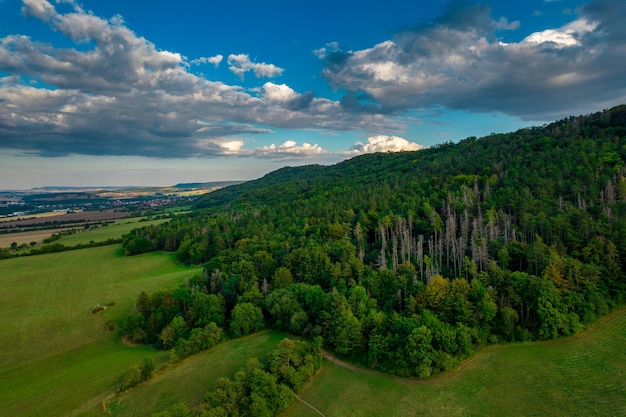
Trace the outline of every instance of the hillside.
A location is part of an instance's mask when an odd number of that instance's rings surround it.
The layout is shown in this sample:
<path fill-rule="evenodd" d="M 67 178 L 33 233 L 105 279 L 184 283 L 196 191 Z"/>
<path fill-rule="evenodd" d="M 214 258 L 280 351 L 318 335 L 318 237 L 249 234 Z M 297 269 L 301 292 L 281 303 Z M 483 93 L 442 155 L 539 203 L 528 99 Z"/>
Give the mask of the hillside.
<path fill-rule="evenodd" d="M 408 184 L 425 183 L 426 178 L 445 186 L 447 181 L 442 178 L 463 175 L 472 175 L 483 179 L 496 175 L 498 180 L 510 179 L 515 181 L 538 174 L 546 179 L 566 179 L 573 175 L 572 169 L 589 168 L 596 163 L 603 165 L 612 161 L 588 160 L 606 152 L 618 165 L 625 152 L 618 143 L 626 133 L 626 104 L 612 109 L 586 116 L 572 117 L 539 127 L 529 128 L 506 134 L 496 134 L 478 139 L 474 137 L 468 138 L 457 144 L 447 143 L 425 150 L 413 152 L 362 155 L 332 166 L 322 166 L 286 167 L 273 172 L 260 179 L 221 189 L 206 195 L 198 201 L 197 208 L 214 207 L 222 204 L 242 202 L 266 203 L 298 197 L 302 199 L 302 193 L 313 190 L 342 191 L 369 184 L 375 186 L 385 182 L 399 189 Z M 569 196 L 576 191 L 566 188 L 567 182 L 559 181 L 562 186 L 553 191 Z M 579 182 L 590 178 L 578 178 Z M 537 185 L 525 180 L 528 185 Z"/>
<path fill-rule="evenodd" d="M 251 304 L 262 312 L 268 325 L 297 334 L 324 336 L 325 345 L 339 356 L 390 374 L 424 377 L 451 369 L 461 360 L 485 345 L 512 341 L 545 340 L 574 334 L 626 301 L 625 265 L 626 247 L 626 105 L 587 116 L 571 117 L 544 126 L 446 144 L 416 152 L 364 155 L 330 167 L 314 166 L 281 169 L 260 179 L 215 191 L 198 200 L 197 210 L 161 226 L 138 229 L 126 238 L 125 249 L 130 255 L 156 249 L 175 250 L 181 262 L 204 265 L 204 279 L 174 294 L 180 314 L 186 315 L 188 294 L 199 289 L 223 300 L 224 310 L 218 320 L 225 329 L 232 327 L 231 314 L 240 303 Z M 141 342 L 161 346 L 160 332 L 169 324 L 139 328 L 159 311 L 156 305 L 126 331 L 141 335 Z"/>

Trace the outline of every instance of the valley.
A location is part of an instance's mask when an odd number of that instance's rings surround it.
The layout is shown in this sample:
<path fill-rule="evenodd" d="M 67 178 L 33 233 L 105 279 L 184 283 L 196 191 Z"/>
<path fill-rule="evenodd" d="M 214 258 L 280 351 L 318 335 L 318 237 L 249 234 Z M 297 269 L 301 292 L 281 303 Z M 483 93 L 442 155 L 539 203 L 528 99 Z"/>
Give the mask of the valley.
<path fill-rule="evenodd" d="M 271 415 L 367 416 L 372 415 L 612 415 L 626 413 L 624 353 L 626 288 L 626 105 L 605 111 L 561 120 L 544 126 L 460 141 L 418 151 L 364 155 L 330 166 L 285 167 L 253 181 L 227 186 L 152 209 L 145 201 L 129 210 L 87 210 L 94 198 L 75 193 L 47 196 L 74 213 L 2 222 L 24 233 L 50 231 L 51 242 L 5 248 L 0 263 L 0 335 L 5 353 L 0 360 L 0 415 L 152 415 L 156 416 Z M 313 356 L 288 349 L 285 336 L 312 345 L 301 352 L 328 352 L 316 373 Z M 95 212 L 93 219 L 73 217 L 53 225 L 48 221 Z M 120 213 L 120 219 L 98 219 L 108 213 Z M 155 365 L 144 376 L 141 363 Z"/>

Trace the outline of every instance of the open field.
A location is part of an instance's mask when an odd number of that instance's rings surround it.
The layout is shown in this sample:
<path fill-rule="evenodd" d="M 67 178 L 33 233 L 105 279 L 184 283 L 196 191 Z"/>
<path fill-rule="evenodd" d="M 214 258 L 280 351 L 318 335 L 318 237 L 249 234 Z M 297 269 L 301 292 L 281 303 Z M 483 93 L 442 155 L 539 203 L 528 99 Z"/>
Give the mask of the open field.
<path fill-rule="evenodd" d="M 54 233 L 57 233 L 68 230 L 75 229 L 74 227 L 63 227 L 56 229 L 51 229 L 30 231 L 24 232 L 0 234 L 0 248 L 5 248 L 10 247 L 13 242 L 17 243 L 18 246 L 24 244 L 30 245 L 31 242 L 35 242 L 40 245 L 43 241 L 43 240 L 49 237 Z"/>
<path fill-rule="evenodd" d="M 0 248 L 9 247 L 13 241 L 20 245 L 24 243 L 29 244 L 33 242 L 41 244 L 45 238 L 49 237 L 53 234 L 68 230 L 75 229 L 79 231 L 75 234 L 63 237 L 57 241 L 66 246 L 74 246 L 78 244 L 87 244 L 91 241 L 98 242 L 103 242 L 109 239 L 114 239 L 119 238 L 123 235 L 129 233 L 132 229 L 144 226 L 160 224 L 170 219 L 165 219 L 142 221 L 145 217 L 135 217 L 116 220 L 111 224 L 91 228 L 87 230 L 83 230 L 83 225 L 79 225 L 75 227 L 60 227 L 56 229 L 50 229 L 30 231 L 15 233 L 0 234 Z"/>
<path fill-rule="evenodd" d="M 220 344 L 209 350 L 193 356 L 170 368 L 165 372 L 155 374 L 150 380 L 112 400 L 106 405 L 113 416 L 131 416 L 146 415 L 163 410 L 179 402 L 184 402 L 190 407 L 198 405 L 202 402 L 207 391 L 214 388 L 215 380 L 222 376 L 232 377 L 234 373 L 245 366 L 248 359 L 254 357 L 264 362 L 268 354 L 275 349 L 280 341 L 289 335 L 285 333 L 273 331 L 265 331 L 252 335 Z M 85 416 L 102 416 L 102 409 L 98 403 L 98 407 L 92 407 Z"/>
<path fill-rule="evenodd" d="M 485 349 L 448 374 L 422 381 L 404 381 L 385 376 L 362 374 L 328 362 L 301 394 L 302 398 L 327 416 L 485 416 L 609 416 L 626 415 L 626 311 L 623 307 L 578 336 L 549 342 L 496 346 Z M 281 417 L 320 416 L 300 402 L 293 402 L 289 409 L 282 413 Z"/>
<path fill-rule="evenodd" d="M 142 221 L 144 218 L 138 217 L 136 218 L 125 218 L 116 221 L 112 224 L 78 232 L 72 235 L 62 237 L 57 242 L 67 246 L 74 246 L 78 244 L 87 244 L 91 241 L 98 242 L 103 242 L 109 239 L 114 239 L 119 238 L 136 228 L 147 226 L 160 224 L 169 221 L 169 219 L 160 219 L 156 220 Z"/>
<path fill-rule="evenodd" d="M 143 347 L 127 347 L 122 344 L 117 333 L 106 331 L 107 320 L 119 321 L 130 311 L 139 292 L 172 288 L 200 270 L 177 265 L 172 254 L 152 253 L 134 257 L 122 257 L 120 244 L 30 257 L 0 260 L 0 339 L 3 345 L 0 360 L 0 416 L 29 416 L 52 415 L 92 416 L 102 415 L 102 402 L 121 382 L 128 369 L 150 356 L 158 366 L 169 360 L 169 353 Z M 626 308 L 622 308 L 577 336 L 548 342 L 488 347 L 448 374 L 425 380 L 406 380 L 346 369 L 329 360 L 300 396 L 327 416 L 442 416 L 519 416 L 603 416 L 626 415 Z M 286 334 L 268 331 L 221 345 L 156 374 L 154 379 L 110 401 L 108 407 L 113 416 L 144 415 L 182 401 L 190 405 L 198 403 L 217 377 L 232 374 L 250 357 L 263 358 Z M 319 415 L 302 403 L 294 401 L 282 417 Z M 114 306 L 97 315 L 89 313 L 94 306 L 113 302 Z M 132 223 L 121 226 L 137 227 Z"/>
<path fill-rule="evenodd" d="M 66 214 L 65 212 L 47 212 L 43 213 L 31 214 L 22 216 L 14 217 L 0 217 L 0 223 L 11 222 L 16 222 L 33 219 L 47 219 L 53 217 L 62 216 Z M 49 219 L 52 221 L 57 219 Z"/>
<path fill-rule="evenodd" d="M 5 222 L 0 225 L 3 227 L 17 227 L 38 226 L 50 222 L 95 222 L 119 219 L 128 216 L 129 212 L 117 211 L 80 211 L 71 213 L 61 212 L 49 212 L 30 215 L 25 216 L 4 218 Z"/>
<path fill-rule="evenodd" d="M 120 321 L 130 310 L 142 289 L 149 292 L 175 287 L 200 270 L 175 264 L 173 254 L 153 253 L 132 257 L 122 257 L 120 244 L 101 247 L 20 258 L 0 260 L 0 339 L 3 345 L 0 360 L 0 416 L 17 416 L 65 415 L 91 399 L 115 389 L 130 366 L 141 363 L 144 357 L 151 356 L 158 365 L 168 359 L 168 354 L 143 347 L 130 349 L 119 342 L 117 332 L 108 332 L 105 325 L 109 320 Z M 112 302 L 116 304 L 98 315 L 91 315 L 93 306 Z"/>

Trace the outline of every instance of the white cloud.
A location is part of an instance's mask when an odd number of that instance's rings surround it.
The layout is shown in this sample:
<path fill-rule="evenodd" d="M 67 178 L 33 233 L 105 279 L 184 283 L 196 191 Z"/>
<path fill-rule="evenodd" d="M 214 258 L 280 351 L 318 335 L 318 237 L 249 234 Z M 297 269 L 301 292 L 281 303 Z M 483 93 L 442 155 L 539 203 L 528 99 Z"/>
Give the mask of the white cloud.
<path fill-rule="evenodd" d="M 626 47 L 623 41 L 626 27 L 626 3 L 622 0 L 595 0 L 579 8 L 578 18 L 563 26 L 533 33 L 520 42 L 499 42 L 497 30 L 518 28 L 520 24 L 503 18 L 497 21 L 490 17 L 490 9 L 484 4 L 453 2 L 439 19 L 412 30 L 398 33 L 394 38 L 362 50 L 328 52 L 325 47 L 315 52 L 324 59 L 323 75 L 333 88 L 346 91 L 353 109 L 374 110 L 384 113 L 396 113 L 408 109 L 441 107 L 482 112 L 501 112 L 531 120 L 551 120 L 573 114 L 580 114 L 622 103 L 626 94 L 626 86 L 623 81 L 623 70 L 626 66 Z"/>
<path fill-rule="evenodd" d="M 590 22 L 585 19 L 579 19 L 564 26 L 558 29 L 550 29 L 533 33 L 522 40 L 521 43 L 534 44 L 550 43 L 557 47 L 581 46 L 581 42 L 580 39 L 586 34 L 595 30 L 597 26 L 597 22 Z"/>
<path fill-rule="evenodd" d="M 500 17 L 500 18 L 497 23 L 497 29 L 502 30 L 515 30 L 519 28 L 521 23 L 517 20 L 510 23 L 506 17 Z"/>
<path fill-rule="evenodd" d="M 189 63 L 194 65 L 211 64 L 215 66 L 217 68 L 222 61 L 223 59 L 223 55 L 219 54 L 211 57 L 202 57 L 189 61 Z"/>
<path fill-rule="evenodd" d="M 299 147 L 296 142 L 289 140 L 280 145 L 271 144 L 271 145 L 258 148 L 254 151 L 254 156 L 260 158 L 264 158 L 282 160 L 288 160 L 303 159 L 326 154 L 329 153 L 323 149 L 317 144 L 310 144 L 305 142 Z"/>
<path fill-rule="evenodd" d="M 228 56 L 229 68 L 234 74 L 243 79 L 245 72 L 252 71 L 257 78 L 266 77 L 272 78 L 281 75 L 284 71 L 284 69 L 278 67 L 273 64 L 261 63 L 256 63 L 252 62 L 247 54 L 232 54 Z"/>
<path fill-rule="evenodd" d="M 341 51 L 338 42 L 330 42 L 326 44 L 326 46 L 312 51 L 315 56 L 321 59 L 324 59 L 330 54 Z"/>
<path fill-rule="evenodd" d="M 43 0 L 25 0 L 23 13 L 40 19 L 80 47 L 59 47 L 17 34 L 0 38 L 0 73 L 9 75 L 0 79 L 0 148 L 17 149 L 41 155 L 54 156 L 70 154 L 97 155 L 137 155 L 173 158 L 247 153 L 233 137 L 271 132 L 269 128 L 367 129 L 373 131 L 396 128 L 396 122 L 383 116 L 346 111 L 340 102 L 299 93 L 284 84 L 266 84 L 259 96 L 258 91 L 207 79 L 188 71 L 190 63 L 177 52 L 160 50 L 148 40 L 139 36 L 125 26 L 121 15 L 108 20 L 84 11 L 74 4 L 71 13 L 59 13 L 50 2 Z M 283 70 L 271 64 L 252 62 L 247 55 L 231 55 L 229 64 L 240 74 L 251 71 L 258 77 L 280 75 Z M 195 62 L 219 65 L 224 56 L 200 58 Z M 303 146 L 294 148 L 296 154 L 313 150 Z"/>
<path fill-rule="evenodd" d="M 248 155 L 251 153 L 243 149 L 244 144 L 244 140 L 214 139 L 209 139 L 205 141 L 199 141 L 197 146 L 201 152 L 201 153 L 216 156 L 243 156 Z"/>
<path fill-rule="evenodd" d="M 349 149 L 348 153 L 352 155 L 356 155 L 368 153 L 385 152 L 415 151 L 425 149 L 425 146 L 397 136 L 379 135 L 375 136 L 369 137 L 366 143 L 358 142 Z"/>
<path fill-rule="evenodd" d="M 23 3 L 22 11 L 25 15 L 29 15 L 45 21 L 51 19 L 56 13 L 54 8 L 48 1 L 42 0 L 24 0 Z"/>
<path fill-rule="evenodd" d="M 286 102 L 290 100 L 296 99 L 299 95 L 291 88 L 285 84 L 278 85 L 270 82 L 268 82 L 263 85 L 263 97 L 271 102 Z"/>

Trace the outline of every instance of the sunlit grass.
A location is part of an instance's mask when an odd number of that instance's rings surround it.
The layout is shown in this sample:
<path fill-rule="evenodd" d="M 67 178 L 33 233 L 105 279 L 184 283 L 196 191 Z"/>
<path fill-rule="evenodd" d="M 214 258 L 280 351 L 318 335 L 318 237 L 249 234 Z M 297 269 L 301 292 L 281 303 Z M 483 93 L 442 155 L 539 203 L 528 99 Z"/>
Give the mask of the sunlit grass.
<path fill-rule="evenodd" d="M 576 337 L 543 343 L 531 343 L 491 347 L 479 353 L 457 371 L 430 380 L 413 383 L 385 377 L 359 374 L 328 362 L 302 394 L 303 398 L 328 416 L 570 416 L 609 416 L 626 415 L 626 313 L 626 309 L 622 309 Z M 294 402 L 282 417 L 317 415 L 301 403 Z"/>
<path fill-rule="evenodd" d="M 225 376 L 232 377 L 234 373 L 245 366 L 248 359 L 256 357 L 263 362 L 271 351 L 277 347 L 278 343 L 288 335 L 284 333 L 272 331 L 267 331 L 220 344 L 209 350 L 193 356 L 161 373 L 157 373 L 152 379 L 110 401 L 107 406 L 113 416 L 128 416 L 149 415 L 154 412 L 161 411 L 180 402 L 184 402 L 190 407 L 199 405 L 204 399 L 207 392 L 213 388 L 218 377 Z M 98 406 L 91 410 L 94 417 L 100 415 L 102 411 Z"/>
<path fill-rule="evenodd" d="M 97 227 L 93 227 L 87 230 L 81 231 L 71 235 L 62 237 L 58 242 L 66 246 L 74 246 L 80 244 L 87 244 L 91 242 L 104 242 L 110 239 L 117 239 L 130 232 L 131 230 L 145 226 L 156 225 L 169 221 L 169 219 L 147 220 L 141 217 L 135 218 L 127 218 L 116 220 L 114 223 Z"/>
<path fill-rule="evenodd" d="M 128 348 L 121 344 L 116 333 L 107 331 L 105 324 L 109 321 L 119 321 L 133 308 L 137 295 L 143 290 L 150 292 L 175 287 L 200 270 L 177 265 L 172 254 L 152 253 L 134 257 L 123 257 L 120 244 L 102 247 L 20 258 L 0 260 L 0 339 L 2 343 L 0 361 L 0 416 L 15 416 L 64 415 L 97 394 L 109 390 L 120 382 L 124 372 L 133 364 L 140 364 L 145 356 L 161 357 L 164 353 L 143 348 Z M 90 312 L 97 304 L 116 303 L 113 307 L 95 315 Z"/>

